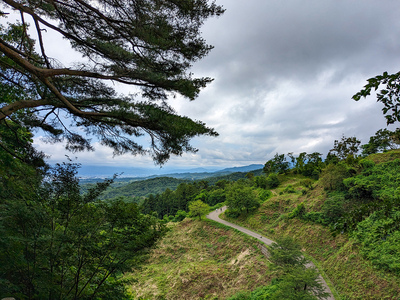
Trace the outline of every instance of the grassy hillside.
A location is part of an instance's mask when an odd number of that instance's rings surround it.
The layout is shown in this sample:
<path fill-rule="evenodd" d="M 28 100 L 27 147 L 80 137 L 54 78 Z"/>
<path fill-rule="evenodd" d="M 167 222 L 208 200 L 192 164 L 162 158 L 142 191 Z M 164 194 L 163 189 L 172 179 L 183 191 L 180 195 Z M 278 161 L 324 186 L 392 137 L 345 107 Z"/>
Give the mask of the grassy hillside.
<path fill-rule="evenodd" d="M 387 162 L 392 161 L 396 159 L 400 159 L 400 149 L 396 149 L 398 150 L 393 150 L 382 153 L 378 153 L 368 156 L 368 158 L 378 164 L 379 163 Z"/>
<path fill-rule="evenodd" d="M 304 214 L 319 211 L 327 198 L 327 193 L 319 182 L 315 182 L 312 189 L 304 187 L 304 177 L 297 175 L 280 175 L 281 185 L 272 191 L 274 196 L 269 199 L 254 213 L 234 219 L 224 218 L 230 221 L 252 229 L 274 239 L 279 236 L 286 235 L 292 236 L 302 245 L 305 252 L 316 261 L 318 266 L 323 270 L 332 282 L 342 299 L 400 299 L 400 278 L 393 273 L 376 269 L 369 260 L 364 259 L 360 253 L 360 245 L 346 233 L 332 233 L 329 227 L 320 225 L 294 216 L 297 209 L 303 205 L 305 209 Z M 381 156 L 379 161 L 385 161 L 389 158 Z"/>
<path fill-rule="evenodd" d="M 240 291 L 250 291 L 259 286 L 268 284 L 270 280 L 269 271 L 266 259 L 257 248 L 257 241 L 236 231 L 210 221 L 202 221 L 186 219 L 180 223 L 175 223 L 166 237 L 159 242 L 157 248 L 153 250 L 144 267 L 140 270 L 135 270 L 126 277 L 135 281 L 130 285 L 130 289 L 135 298 L 144 299 L 225 299 Z"/>

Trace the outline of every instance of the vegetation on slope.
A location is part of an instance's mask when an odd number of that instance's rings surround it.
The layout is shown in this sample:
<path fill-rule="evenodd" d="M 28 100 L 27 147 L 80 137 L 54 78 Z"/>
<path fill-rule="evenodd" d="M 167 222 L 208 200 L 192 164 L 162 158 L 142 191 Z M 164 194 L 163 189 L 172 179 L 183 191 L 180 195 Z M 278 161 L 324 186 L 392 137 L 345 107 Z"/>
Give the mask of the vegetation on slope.
<path fill-rule="evenodd" d="M 272 191 L 274 196 L 264 202 L 258 210 L 249 214 L 243 214 L 238 218 L 230 218 L 230 221 L 235 222 L 275 239 L 281 236 L 289 235 L 295 238 L 302 245 L 304 252 L 312 257 L 331 280 L 342 299 L 397 299 L 400 294 L 400 279 L 395 269 L 383 268 L 365 255 L 374 249 L 374 258 L 381 263 L 389 261 L 388 265 L 397 266 L 398 253 L 392 248 L 387 248 L 384 241 L 364 244 L 361 239 L 365 237 L 371 238 L 376 236 L 364 233 L 368 230 L 372 231 L 378 228 L 382 230 L 384 226 L 370 225 L 373 221 L 367 218 L 357 231 L 335 231 L 335 223 L 329 220 L 329 212 L 336 217 L 335 221 L 339 220 L 341 216 L 335 210 L 340 208 L 352 201 L 348 199 L 343 199 L 343 195 L 324 189 L 324 176 L 308 188 L 304 186 L 304 178 L 298 174 L 278 175 L 282 185 Z M 388 222 L 384 223 L 393 230 L 397 229 L 393 224 L 393 219 L 383 218 Z M 364 234 L 357 239 L 357 232 Z M 395 239 L 398 234 L 393 234 L 390 238 Z M 379 254 L 379 249 L 388 251 Z M 347 219 L 344 213 L 343 219 Z M 370 248 L 365 248 L 368 244 Z"/>
<path fill-rule="evenodd" d="M 278 172 L 259 176 L 249 176 L 236 182 L 222 181 L 215 186 L 199 185 L 190 195 L 186 192 L 194 187 L 190 184 L 181 187 L 175 192 L 164 193 L 151 199 L 156 208 L 159 199 L 169 207 L 179 199 L 186 199 L 186 205 L 192 201 L 202 201 L 207 204 L 214 205 L 224 201 L 229 207 L 226 216 L 229 220 L 271 237 L 273 241 L 282 236 L 291 236 L 302 245 L 303 251 L 312 258 L 331 280 L 341 299 L 398 299 L 400 282 L 399 273 L 400 267 L 399 212 L 399 185 L 400 163 L 397 159 L 400 153 L 397 149 L 384 153 L 372 155 L 366 158 L 356 156 L 354 151 L 344 159 L 339 160 L 332 152 L 328 161 L 314 160 L 312 167 L 298 159 L 291 170 L 279 154 L 274 162 L 265 165 L 276 167 L 273 163 L 281 164 L 282 168 L 277 167 Z M 163 214 L 164 219 L 178 221 L 188 214 L 181 210 L 175 215 Z M 243 195 L 234 191 L 245 192 L 247 201 L 241 201 Z M 218 199 L 212 196 L 218 192 Z M 352 144 L 356 143 L 351 139 Z"/>
<path fill-rule="evenodd" d="M 130 288 L 133 295 L 140 299 L 225 299 L 240 291 L 249 291 L 269 283 L 271 276 L 266 260 L 257 247 L 257 241 L 236 231 L 214 223 L 190 219 L 186 219 L 179 223 L 175 223 L 170 231 L 158 244 L 156 249 L 152 250 L 146 264 L 143 268 L 134 270 L 127 277 L 135 281 Z"/>

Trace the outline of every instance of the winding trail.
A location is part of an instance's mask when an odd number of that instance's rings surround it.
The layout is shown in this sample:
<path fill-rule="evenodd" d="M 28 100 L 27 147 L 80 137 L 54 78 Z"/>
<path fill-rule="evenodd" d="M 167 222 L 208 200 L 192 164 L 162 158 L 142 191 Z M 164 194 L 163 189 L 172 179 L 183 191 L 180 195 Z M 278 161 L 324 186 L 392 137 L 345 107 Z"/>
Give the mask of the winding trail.
<path fill-rule="evenodd" d="M 270 245 L 275 242 L 271 240 L 246 228 L 227 221 L 220 219 L 219 216 L 222 213 L 227 209 L 227 206 L 225 206 L 220 209 L 213 211 L 206 216 L 209 219 L 225 225 L 236 229 L 248 235 L 253 237 L 267 245 Z M 322 283 L 324 287 L 326 292 L 330 294 L 330 296 L 325 299 L 330 300 L 335 300 L 335 299 L 331 291 L 323 277 L 320 274 L 319 279 L 321 283 Z M 306 266 L 309 267 L 315 267 L 315 265 L 311 262 Z"/>

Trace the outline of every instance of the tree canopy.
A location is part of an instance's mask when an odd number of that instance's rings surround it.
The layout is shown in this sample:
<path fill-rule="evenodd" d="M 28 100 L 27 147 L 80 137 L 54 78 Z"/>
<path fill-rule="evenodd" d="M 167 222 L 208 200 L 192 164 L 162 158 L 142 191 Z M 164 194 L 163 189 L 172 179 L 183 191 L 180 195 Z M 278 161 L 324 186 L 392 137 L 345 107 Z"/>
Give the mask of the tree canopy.
<path fill-rule="evenodd" d="M 335 140 L 334 143 L 334 147 L 330 150 L 328 154 L 333 155 L 337 157 L 341 160 L 343 160 L 349 157 L 356 157 L 357 153 L 359 152 L 359 148 L 361 143 L 362 142 L 355 137 L 348 137 L 342 136 L 341 140 Z"/>
<path fill-rule="evenodd" d="M 20 19 L 14 23 L 0 24 L 0 122 L 10 119 L 31 129 L 39 128 L 45 131 L 51 141 L 66 141 L 66 147 L 73 151 L 92 149 L 88 136 L 95 136 L 101 143 L 114 149 L 114 153 L 151 154 L 157 163 L 162 163 L 169 159 L 171 154 L 180 155 L 184 152 L 193 152 L 197 150 L 188 143 L 196 135 L 218 135 L 203 123 L 178 114 L 166 103 L 169 97 L 179 95 L 193 101 L 205 86 L 213 80 L 208 77 L 194 78 L 190 70 L 193 63 L 207 55 L 212 48 L 200 35 L 200 27 L 208 17 L 221 15 L 225 10 L 213 1 L 139 0 L 111 1 L 61 0 L 27 1 L 5 0 L 0 12 L 0 18 L 4 19 L 12 11 L 19 13 Z M 58 34 L 70 42 L 72 48 L 81 54 L 83 59 L 72 66 L 63 66 L 59 60 L 48 55 L 48 37 Z M 120 95 L 112 85 L 116 83 L 134 87 L 134 94 Z M 149 136 L 149 146 L 138 143 L 137 138 L 143 135 Z M 65 119 L 66 115 L 73 126 L 79 126 L 83 131 L 71 130 Z M 61 48 L 59 53 L 66 54 Z M 36 42 L 30 36 L 36 36 Z"/>
<path fill-rule="evenodd" d="M 14 177 L 9 180 L 22 183 L 28 179 L 30 184 L 7 186 L 0 200 L 0 298 L 11 296 L 20 299 L 128 299 L 127 293 L 120 275 L 143 262 L 143 256 L 165 232 L 166 228 L 153 216 L 140 214 L 138 205 L 117 200 L 110 202 L 101 201 L 97 198 L 113 181 L 109 180 L 99 183 L 82 195 L 80 190 L 76 164 L 63 164 L 51 169 L 43 180 L 35 184 L 32 177 L 36 177 L 34 173 L 30 175 L 25 172 L 25 178 Z M 0 172 L 2 178 L 5 173 Z"/>

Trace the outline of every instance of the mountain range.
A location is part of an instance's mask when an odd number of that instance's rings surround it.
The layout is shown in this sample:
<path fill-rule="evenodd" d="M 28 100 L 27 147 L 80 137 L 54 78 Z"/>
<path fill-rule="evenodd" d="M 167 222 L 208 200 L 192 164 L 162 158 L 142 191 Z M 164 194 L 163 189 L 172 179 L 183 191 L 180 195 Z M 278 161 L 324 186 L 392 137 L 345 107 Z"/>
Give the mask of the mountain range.
<path fill-rule="evenodd" d="M 79 169 L 78 176 L 83 179 L 107 178 L 111 177 L 115 174 L 117 174 L 119 178 L 151 178 L 163 176 L 164 177 L 182 178 L 193 177 L 210 177 L 239 172 L 248 172 L 260 169 L 264 166 L 261 164 L 251 164 L 251 165 L 219 169 L 215 167 L 197 168 L 190 168 L 186 169 L 182 168 L 161 168 L 156 171 L 153 169 L 130 167 L 96 166 L 83 166 Z"/>

